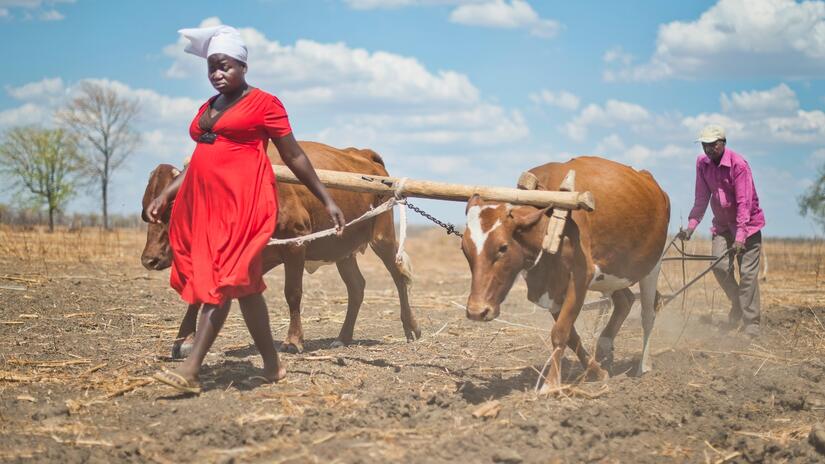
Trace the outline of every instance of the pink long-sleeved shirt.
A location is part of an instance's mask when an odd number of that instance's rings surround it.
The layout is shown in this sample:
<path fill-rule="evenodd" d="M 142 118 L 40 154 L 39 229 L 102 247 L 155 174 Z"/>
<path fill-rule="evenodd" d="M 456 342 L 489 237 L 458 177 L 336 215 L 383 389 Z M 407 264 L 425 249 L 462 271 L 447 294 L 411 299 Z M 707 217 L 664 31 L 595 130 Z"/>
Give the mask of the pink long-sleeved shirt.
<path fill-rule="evenodd" d="M 702 220 L 709 201 L 714 215 L 711 231 L 713 235 L 730 233 L 736 241 L 743 242 L 765 226 L 765 218 L 759 202 L 750 168 L 746 160 L 734 151 L 726 148 L 718 167 L 703 153 L 697 157 L 696 168 L 695 203 L 689 215 L 688 229 L 694 230 Z"/>

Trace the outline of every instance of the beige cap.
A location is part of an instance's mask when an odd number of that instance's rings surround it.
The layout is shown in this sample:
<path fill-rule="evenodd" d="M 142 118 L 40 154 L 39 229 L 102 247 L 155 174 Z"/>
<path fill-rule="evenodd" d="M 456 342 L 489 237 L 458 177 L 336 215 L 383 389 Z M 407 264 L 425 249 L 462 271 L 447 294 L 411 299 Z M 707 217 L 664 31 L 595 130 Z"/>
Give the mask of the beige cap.
<path fill-rule="evenodd" d="M 718 125 L 708 125 L 703 128 L 696 140 L 697 142 L 708 143 L 712 143 L 718 140 L 726 138 L 724 128 Z"/>

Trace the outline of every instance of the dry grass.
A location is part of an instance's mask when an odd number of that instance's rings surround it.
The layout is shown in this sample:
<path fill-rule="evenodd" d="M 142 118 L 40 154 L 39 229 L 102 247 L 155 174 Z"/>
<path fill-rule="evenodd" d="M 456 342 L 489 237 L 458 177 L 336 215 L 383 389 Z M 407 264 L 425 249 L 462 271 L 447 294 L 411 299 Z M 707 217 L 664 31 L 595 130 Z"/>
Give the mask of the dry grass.
<path fill-rule="evenodd" d="M 44 228 L 15 228 L 0 224 L 0 260 L 11 258 L 27 261 L 48 263 L 59 262 L 89 262 L 131 260 L 140 252 L 145 242 L 146 232 L 141 229 L 115 229 L 109 232 L 98 228 L 85 228 L 71 231 L 65 228 L 56 229 L 54 233 L 50 233 Z"/>
<path fill-rule="evenodd" d="M 478 376 L 506 378 L 532 369 L 536 361 L 528 355 L 538 347 L 551 351 L 547 337 L 550 319 L 539 328 L 534 307 L 526 301 L 524 284 L 519 279 L 501 319 L 491 326 L 467 325 L 462 311 L 455 310 L 466 300 L 470 275 L 460 255 L 458 240 L 436 229 L 412 235 L 408 247 L 416 268 L 412 300 L 421 320 L 437 319 L 430 334 L 416 344 L 406 346 L 416 357 L 399 348 L 396 295 L 378 260 L 369 254 L 360 262 L 365 274 L 385 279 L 372 281 L 365 294 L 366 311 L 359 324 L 385 324 L 381 344 L 349 351 L 290 357 L 290 377 L 276 388 L 261 388 L 231 397 L 233 383 L 219 389 L 231 398 L 247 395 L 255 404 L 234 419 L 236 425 L 251 428 L 260 423 L 278 432 L 309 410 L 334 410 L 339 414 L 362 415 L 363 401 L 358 393 L 370 369 L 394 367 L 391 373 L 381 375 L 400 383 L 405 373 L 421 366 L 448 364 L 452 370 L 430 368 L 416 380 L 419 401 L 453 395 L 472 378 L 478 383 Z M 117 410 L 118 404 L 133 405 L 156 394 L 146 373 L 156 369 L 158 346 L 165 348 L 176 332 L 177 316 L 147 308 L 136 297 L 126 318 L 114 303 L 95 306 L 79 295 L 76 302 L 67 296 L 61 308 L 36 314 L 29 308 L 3 314 L 0 328 L 10 335 L 0 345 L 8 352 L 0 356 L 0 391 L 14 392 L 17 400 L 42 406 L 52 401 L 50 388 L 70 393 L 61 400 L 72 414 L 61 427 L 31 424 L 19 433 L 46 438 L 27 450 L 0 450 L 0 460 L 39 457 L 52 440 L 62 446 L 99 449 L 115 447 L 125 438 L 95 425 L 96 414 Z M 773 367 L 799 365 L 825 354 L 825 325 L 811 309 L 825 306 L 821 285 L 825 284 L 825 243 L 818 241 L 767 240 L 766 246 L 770 267 L 762 292 L 763 308 L 792 307 L 806 313 L 780 346 L 763 347 L 753 344 L 740 350 L 724 350 L 704 343 L 701 334 L 679 333 L 701 316 L 721 321 L 727 312 L 725 297 L 710 274 L 690 290 L 683 307 L 678 299 L 664 310 L 684 316 L 676 319 L 678 339 L 655 336 L 654 353 L 682 349 L 710 358 L 754 360 L 754 377 Z M 49 233 L 37 230 L 0 230 L 0 285 L 47 288 L 60 278 L 103 280 L 112 291 L 150 280 L 137 262 L 146 233 L 132 228 L 106 232 L 95 229 Z M 247 460 L 277 454 L 279 462 L 309 460 L 318 446 L 334 439 L 368 441 L 388 460 L 396 453 L 404 460 L 398 444 L 429 440 L 446 432 L 444 428 L 381 428 L 362 426 L 313 437 L 311 446 L 289 437 L 276 436 L 225 449 L 213 447 L 194 457 L 209 460 L 232 458 Z M 320 277 L 336 271 L 331 267 L 304 281 L 306 323 L 320 322 L 337 326 L 343 320 L 343 287 L 332 287 Z M 82 328 L 89 341 L 117 336 L 132 348 L 105 360 L 92 353 L 76 351 L 70 344 L 52 342 L 55 327 L 65 324 Z M 518 400 L 486 403 L 486 409 L 474 408 L 478 421 L 450 427 L 450 433 L 462 434 L 541 404 L 533 394 L 514 395 Z M 610 396 L 606 385 L 584 387 L 575 381 L 554 393 L 564 407 L 601 401 Z M 783 443 L 799 440 L 811 426 L 790 422 L 786 428 L 764 427 L 741 431 L 738 435 Z M 217 351 L 242 350 L 249 346 L 248 335 L 239 317 L 227 320 Z M 683 442 L 664 442 L 657 454 L 674 460 L 699 459 L 699 452 Z M 659 285 L 663 294 L 681 286 L 682 270 L 680 263 L 666 263 Z M 590 348 L 603 322 L 593 311 L 581 314 L 579 329 Z M 620 341 L 638 350 L 639 324 L 627 323 Z M 710 446 L 707 462 L 726 462 L 740 455 Z M 271 291 L 280 302 L 281 270 L 266 275 Z M 288 321 L 286 314 L 273 311 L 271 322 L 276 333 L 283 333 Z M 349 366 L 345 378 L 326 376 L 330 363 Z M 688 242 L 688 252 L 704 254 L 710 250 L 709 241 Z M 708 265 L 692 261 L 685 266 L 688 280 Z M 711 379 L 702 374 L 688 387 L 706 389 Z M 12 349 L 12 332 L 28 342 L 28 347 Z M 503 350 L 489 350 L 490 345 L 505 339 L 515 340 Z M 98 263 L 102 266 L 74 266 L 75 274 L 63 268 L 65 263 Z M 146 459 L 166 462 L 150 444 Z M 23 262 L 31 264 L 23 274 L 7 264 Z M 460 348 L 445 342 L 462 339 L 474 342 Z M 121 315 L 120 326 L 111 324 L 112 315 Z M 99 267 L 100 275 L 87 275 Z"/>

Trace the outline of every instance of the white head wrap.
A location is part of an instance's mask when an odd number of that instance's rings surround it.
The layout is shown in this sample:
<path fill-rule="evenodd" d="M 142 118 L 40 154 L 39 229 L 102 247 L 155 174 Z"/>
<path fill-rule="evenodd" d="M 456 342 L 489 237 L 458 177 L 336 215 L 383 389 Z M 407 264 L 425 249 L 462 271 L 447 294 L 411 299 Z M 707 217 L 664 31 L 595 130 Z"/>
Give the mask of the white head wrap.
<path fill-rule="evenodd" d="M 247 48 L 241 38 L 239 31 L 230 26 L 222 25 L 212 27 L 180 29 L 178 32 L 191 41 L 184 51 L 205 58 L 218 53 L 225 54 L 242 62 L 247 63 Z"/>

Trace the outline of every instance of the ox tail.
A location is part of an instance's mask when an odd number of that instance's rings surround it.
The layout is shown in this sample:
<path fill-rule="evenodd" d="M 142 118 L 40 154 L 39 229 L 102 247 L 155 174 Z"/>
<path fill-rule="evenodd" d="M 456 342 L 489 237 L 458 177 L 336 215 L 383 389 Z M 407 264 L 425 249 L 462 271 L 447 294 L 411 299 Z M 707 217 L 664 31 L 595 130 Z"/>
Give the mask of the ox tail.
<path fill-rule="evenodd" d="M 413 271 L 412 262 L 405 250 L 397 255 L 396 260 L 396 266 L 403 278 L 408 288 L 412 288 L 412 285 L 414 280 L 413 275 Z"/>

